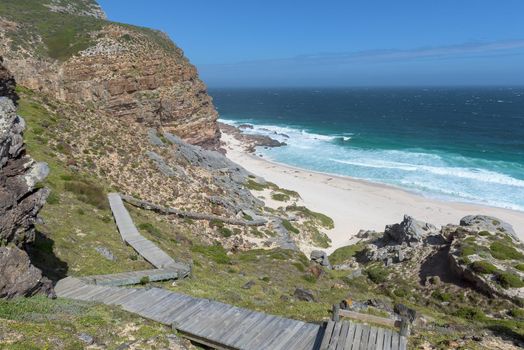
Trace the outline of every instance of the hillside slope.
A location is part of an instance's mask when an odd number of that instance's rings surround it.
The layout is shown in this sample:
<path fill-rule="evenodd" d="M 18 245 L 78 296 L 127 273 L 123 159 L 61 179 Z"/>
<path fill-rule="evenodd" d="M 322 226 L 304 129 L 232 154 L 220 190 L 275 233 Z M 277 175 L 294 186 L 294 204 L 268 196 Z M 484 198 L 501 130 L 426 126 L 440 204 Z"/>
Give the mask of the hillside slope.
<path fill-rule="evenodd" d="M 158 31 L 108 21 L 96 2 L 89 0 L 5 0 L 0 3 L 0 55 L 4 56 L 7 66 L 13 73 L 19 83 L 31 89 L 43 92 L 61 101 L 93 107 L 106 118 L 136 121 L 148 126 L 157 127 L 180 136 L 188 142 L 211 148 L 218 147 L 219 132 L 216 122 L 217 114 L 204 84 L 199 78 L 195 67 L 191 65 L 180 49 L 164 34 Z"/>

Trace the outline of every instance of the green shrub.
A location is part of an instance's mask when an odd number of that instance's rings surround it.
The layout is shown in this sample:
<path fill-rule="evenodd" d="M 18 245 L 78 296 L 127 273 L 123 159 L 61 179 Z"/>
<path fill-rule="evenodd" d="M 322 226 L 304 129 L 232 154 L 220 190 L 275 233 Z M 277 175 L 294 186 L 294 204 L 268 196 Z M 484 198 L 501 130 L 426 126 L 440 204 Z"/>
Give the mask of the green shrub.
<path fill-rule="evenodd" d="M 243 217 L 244 220 L 248 221 L 252 221 L 253 219 L 253 217 L 247 214 L 244 214 Z"/>
<path fill-rule="evenodd" d="M 524 287 L 524 282 L 521 277 L 515 274 L 508 272 L 500 272 L 498 273 L 497 274 L 497 280 L 500 285 L 504 288 L 519 288 Z"/>
<path fill-rule="evenodd" d="M 218 229 L 218 230 L 221 235 L 221 236 L 226 237 L 224 238 L 230 237 L 234 234 L 233 233 L 229 228 L 225 227 L 222 227 Z"/>
<path fill-rule="evenodd" d="M 509 315 L 512 317 L 516 318 L 520 318 L 524 319 L 524 309 L 516 308 L 511 308 L 513 309 L 509 310 Z"/>
<path fill-rule="evenodd" d="M 484 274 L 493 274 L 499 270 L 492 264 L 487 261 L 482 260 L 484 261 L 476 261 L 470 264 L 469 267 L 474 271 L 477 273 Z"/>
<path fill-rule="evenodd" d="M 366 274 L 367 274 L 369 279 L 375 283 L 378 284 L 386 281 L 389 274 L 389 271 L 384 268 L 380 267 L 373 267 L 366 270 Z"/>
<path fill-rule="evenodd" d="M 138 227 L 139 229 L 145 231 L 154 236 L 156 236 L 158 237 L 162 235 L 161 231 L 150 223 L 142 223 L 138 225 Z"/>
<path fill-rule="evenodd" d="M 206 246 L 200 245 L 196 245 L 191 248 L 192 252 L 200 253 L 209 258 L 215 262 L 219 264 L 231 264 L 231 259 L 227 255 L 225 249 L 220 245 Z"/>
<path fill-rule="evenodd" d="M 365 248 L 365 244 L 361 243 L 351 245 L 342 247 L 335 250 L 329 257 L 331 264 L 335 265 L 340 264 L 355 256 Z"/>
<path fill-rule="evenodd" d="M 409 289 L 405 287 L 398 287 L 400 288 L 396 288 L 393 293 L 394 295 L 400 298 L 404 298 L 410 294 Z"/>
<path fill-rule="evenodd" d="M 464 308 L 460 308 L 453 313 L 454 315 L 455 316 L 466 319 L 471 320 L 475 320 L 480 321 L 484 319 L 485 317 L 484 313 L 479 308 L 469 307 L 462 307 Z"/>
<path fill-rule="evenodd" d="M 432 293 L 432 297 L 442 302 L 448 302 L 450 301 L 452 297 L 450 293 L 444 292 L 442 292 L 438 290 L 437 290 Z"/>
<path fill-rule="evenodd" d="M 294 205 L 286 207 L 286 211 L 292 211 L 297 212 L 301 214 L 306 218 L 310 218 L 315 220 L 319 222 L 325 228 L 330 229 L 334 228 L 334 223 L 333 219 L 326 215 L 321 213 L 315 212 L 303 206 L 299 206 Z"/>
<path fill-rule="evenodd" d="M 493 242 L 490 246 L 490 251 L 492 256 L 497 259 L 502 260 L 512 260 L 510 259 L 519 260 L 524 260 L 524 255 L 518 251 L 513 247 L 504 243 L 499 241 Z"/>
<path fill-rule="evenodd" d="M 298 234 L 300 231 L 295 227 L 287 220 L 282 220 L 282 224 L 286 230 L 287 230 L 294 233 Z"/>
<path fill-rule="evenodd" d="M 249 179 L 245 185 L 248 189 L 258 191 L 262 191 L 268 187 L 267 185 L 261 184 L 251 179 Z"/>
<path fill-rule="evenodd" d="M 481 236 L 488 236 L 491 234 L 487 231 L 480 231 L 478 234 Z"/>
<path fill-rule="evenodd" d="M 220 220 L 216 219 L 214 219 L 209 222 L 209 227 L 212 228 L 216 227 L 220 228 L 224 227 L 224 222 Z"/>
<path fill-rule="evenodd" d="M 59 204 L 60 202 L 59 197 L 54 190 L 49 195 L 47 199 L 47 203 L 52 205 Z"/>
<path fill-rule="evenodd" d="M 290 197 L 288 195 L 280 193 L 273 193 L 271 196 L 272 199 L 278 201 L 289 201 L 290 199 Z"/>
<path fill-rule="evenodd" d="M 140 279 L 139 283 L 142 285 L 145 285 L 150 283 L 150 280 L 148 276 L 144 276 Z"/>
<path fill-rule="evenodd" d="M 515 265 L 515 267 L 517 270 L 524 271 L 524 264 L 519 264 Z"/>
<path fill-rule="evenodd" d="M 100 209 L 108 209 L 108 202 L 105 193 L 103 189 L 97 185 L 91 182 L 87 181 L 71 181 L 65 183 L 64 186 L 65 190 L 74 193 L 77 198 L 81 201 L 94 206 Z"/>

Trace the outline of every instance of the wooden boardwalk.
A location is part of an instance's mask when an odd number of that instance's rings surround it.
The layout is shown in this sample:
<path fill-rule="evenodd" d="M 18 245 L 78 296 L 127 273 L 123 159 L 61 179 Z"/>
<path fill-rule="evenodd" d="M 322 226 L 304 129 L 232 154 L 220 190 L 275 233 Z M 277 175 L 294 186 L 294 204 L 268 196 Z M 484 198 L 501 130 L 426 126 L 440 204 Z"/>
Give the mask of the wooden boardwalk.
<path fill-rule="evenodd" d="M 141 235 L 133 222 L 131 217 L 126 209 L 120 196 L 118 193 L 110 193 L 108 197 L 111 209 L 117 226 L 123 240 L 125 242 L 135 249 L 136 252 L 158 269 L 160 269 L 172 266 L 180 266 L 172 258 L 150 241 Z"/>
<path fill-rule="evenodd" d="M 218 349 L 254 350 L 406 350 L 406 339 L 394 331 L 358 323 L 329 321 L 326 325 L 313 324 L 266 314 L 206 299 L 196 298 L 159 288 L 125 288 L 120 286 L 140 283 L 146 276 L 148 281 L 155 281 L 186 277 L 190 272 L 189 266 L 176 262 L 151 242 L 140 235 L 122 201 L 120 195 L 113 193 L 108 196 L 115 220 L 123 240 L 129 244 L 157 269 L 76 278 L 68 277 L 59 281 L 55 287 L 55 291 L 58 297 L 99 302 L 110 305 L 118 305 L 128 311 L 149 319 L 171 326 L 187 338 L 199 343 Z"/>
<path fill-rule="evenodd" d="M 139 284 L 143 282 L 152 282 L 169 280 L 174 279 L 180 279 L 186 277 L 190 274 L 190 269 L 186 265 L 180 264 L 180 266 L 175 265 L 164 269 L 155 269 L 120 273 L 104 275 L 95 275 L 82 277 L 78 278 L 86 283 L 107 286 L 122 286 Z"/>
<path fill-rule="evenodd" d="M 266 314 L 206 299 L 200 299 L 158 288 L 123 288 L 88 284 L 80 278 L 68 277 L 58 282 L 55 288 L 58 297 L 89 301 L 96 301 L 111 305 L 118 305 L 128 311 L 167 325 L 171 325 L 186 337 L 195 341 L 218 349 L 261 350 L 314 350 L 319 348 L 320 343 L 323 332 L 323 326 Z"/>
<path fill-rule="evenodd" d="M 398 332 L 383 328 L 371 326 L 364 324 L 347 321 L 335 322 L 330 320 L 327 324 L 324 333 L 322 342 L 319 350 L 406 350 L 407 346 L 407 340 L 405 336 L 400 336 Z"/>

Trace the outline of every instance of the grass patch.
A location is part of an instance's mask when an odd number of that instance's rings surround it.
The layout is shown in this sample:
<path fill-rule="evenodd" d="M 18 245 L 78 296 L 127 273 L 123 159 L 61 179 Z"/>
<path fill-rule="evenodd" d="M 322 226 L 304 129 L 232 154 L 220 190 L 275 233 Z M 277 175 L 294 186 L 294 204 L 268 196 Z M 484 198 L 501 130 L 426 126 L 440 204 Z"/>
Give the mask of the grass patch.
<path fill-rule="evenodd" d="M 358 243 L 351 245 L 347 246 L 336 249 L 329 257 L 331 264 L 336 265 L 341 264 L 355 256 L 365 248 L 365 243 Z"/>
<path fill-rule="evenodd" d="M 268 188 L 269 186 L 266 184 L 261 184 L 249 178 L 245 185 L 248 189 L 256 191 L 262 191 Z"/>
<path fill-rule="evenodd" d="M 482 260 L 484 261 L 476 261 L 470 264 L 469 266 L 474 272 L 482 274 L 493 274 L 497 272 L 498 270 L 495 266 L 487 261 Z"/>
<path fill-rule="evenodd" d="M 191 252 L 199 253 L 219 264 L 230 264 L 231 260 L 226 253 L 225 249 L 220 245 L 207 246 L 201 245 L 196 245 L 191 248 Z"/>
<path fill-rule="evenodd" d="M 138 225 L 138 227 L 139 229 L 145 231 L 154 236 L 156 236 L 158 237 L 162 235 L 161 231 L 156 227 L 153 225 L 149 223 L 142 223 Z"/>
<path fill-rule="evenodd" d="M 515 268 L 520 271 L 524 271 L 524 264 L 519 264 L 515 265 Z"/>
<path fill-rule="evenodd" d="M 273 193 L 271 196 L 272 199 L 278 201 L 283 201 L 283 202 L 291 200 L 289 199 L 291 198 L 287 195 L 282 193 Z"/>
<path fill-rule="evenodd" d="M 524 287 L 524 282 L 520 276 L 516 274 L 509 272 L 498 272 L 497 275 L 497 281 L 502 287 L 506 289 L 509 288 L 520 288 Z"/>
<path fill-rule="evenodd" d="M 300 232 L 297 228 L 292 225 L 290 221 L 284 219 L 283 221 L 282 219 L 282 224 L 284 228 L 290 232 L 297 234 Z"/>
<path fill-rule="evenodd" d="M 524 255 L 511 246 L 499 241 L 493 242 L 490 246 L 490 252 L 493 257 L 500 260 L 524 260 Z"/>
<path fill-rule="evenodd" d="M 294 212 L 299 213 L 302 217 L 311 219 L 317 222 L 322 226 L 327 229 L 334 229 L 334 223 L 333 219 L 326 215 L 321 213 L 315 212 L 303 206 L 296 206 L 294 205 L 286 207 L 286 211 L 290 211 Z"/>
<path fill-rule="evenodd" d="M 75 194 L 78 199 L 83 202 L 94 206 L 99 209 L 109 209 L 108 202 L 104 189 L 90 181 L 85 180 L 83 181 L 69 181 L 64 183 L 64 189 Z"/>
<path fill-rule="evenodd" d="M 384 268 L 379 266 L 374 266 L 376 267 L 371 267 L 366 270 L 367 275 L 370 280 L 377 284 L 382 283 L 386 281 L 388 276 L 389 276 L 389 272 L 388 270 Z"/>

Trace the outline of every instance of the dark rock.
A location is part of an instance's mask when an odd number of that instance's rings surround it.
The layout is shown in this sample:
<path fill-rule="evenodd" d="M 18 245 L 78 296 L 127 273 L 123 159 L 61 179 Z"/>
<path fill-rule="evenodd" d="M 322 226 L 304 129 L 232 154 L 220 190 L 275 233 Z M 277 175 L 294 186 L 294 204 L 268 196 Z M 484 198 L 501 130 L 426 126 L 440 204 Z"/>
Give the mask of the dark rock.
<path fill-rule="evenodd" d="M 301 288 L 296 288 L 294 292 L 294 297 L 298 298 L 297 299 L 302 301 L 313 302 L 315 301 L 315 297 L 314 293 L 310 290 L 305 289 Z"/>
<path fill-rule="evenodd" d="M 417 220 L 405 214 L 403 221 L 399 224 L 387 225 L 385 229 L 385 234 L 393 239 L 399 243 L 407 242 L 408 243 L 417 242 L 422 242 L 428 235 L 437 231 L 436 227 L 434 225 Z"/>
<path fill-rule="evenodd" d="M 256 283 L 255 281 L 251 280 L 250 280 L 241 287 L 243 289 L 251 289 Z"/>
<path fill-rule="evenodd" d="M 15 80 L 13 76 L 3 65 L 3 59 L 4 58 L 0 57 L 0 97 L 6 97 L 11 100 L 16 104 L 19 98 L 15 90 L 16 84 Z"/>
<path fill-rule="evenodd" d="M 108 260 L 113 261 L 115 260 L 115 258 L 111 251 L 108 248 L 104 247 L 96 247 L 95 250 Z"/>
<path fill-rule="evenodd" d="M 464 217 L 460 221 L 460 226 L 472 228 L 476 231 L 487 231 L 493 233 L 506 233 L 516 240 L 518 240 L 518 238 L 514 231 L 512 225 L 492 216 L 478 215 L 469 215 Z"/>
<path fill-rule="evenodd" d="M 416 310 L 409 308 L 406 306 L 402 304 L 396 304 L 394 308 L 394 312 L 398 314 L 401 318 L 409 320 L 409 322 L 413 323 L 417 316 L 417 314 Z"/>
<path fill-rule="evenodd" d="M 47 176 L 49 169 L 47 164 L 36 162 L 26 154 L 22 135 L 25 128 L 25 121 L 20 117 L 16 115 L 16 108 L 11 98 L 16 100 L 14 93 L 14 80 L 3 67 L 0 59 L 0 94 L 4 95 L 0 99 L 0 242 L 5 246 L 1 248 L 0 259 L 0 297 L 27 296 L 42 292 L 50 296 L 54 296 L 52 285 L 50 281 L 42 276 L 41 271 L 32 265 L 26 252 L 20 249 L 28 247 L 35 239 L 35 223 L 37 219 L 37 214 L 45 203 L 50 190 L 36 186 Z"/>
<path fill-rule="evenodd" d="M 26 252 L 14 246 L 8 247 L 0 247 L 0 298 L 26 297 L 36 295 L 34 294 L 43 293 L 51 297 L 55 297 L 52 284 L 50 280 L 43 276 L 40 270 L 32 265 Z"/>
<path fill-rule="evenodd" d="M 376 234 L 376 231 L 372 230 L 359 230 L 359 231 L 356 236 L 357 238 L 366 239 L 364 238 L 369 238 Z"/>
<path fill-rule="evenodd" d="M 329 261 L 327 253 L 323 251 L 317 250 L 313 250 L 310 255 L 310 259 L 314 262 L 326 267 L 331 268 L 331 265 Z"/>

